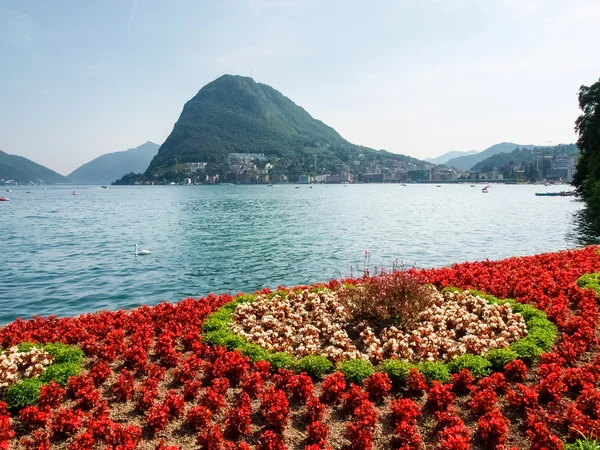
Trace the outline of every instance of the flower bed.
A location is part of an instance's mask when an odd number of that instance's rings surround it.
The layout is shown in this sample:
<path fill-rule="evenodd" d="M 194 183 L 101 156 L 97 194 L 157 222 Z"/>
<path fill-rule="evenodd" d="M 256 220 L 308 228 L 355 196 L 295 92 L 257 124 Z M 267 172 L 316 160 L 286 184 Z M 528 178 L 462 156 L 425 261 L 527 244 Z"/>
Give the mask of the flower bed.
<path fill-rule="evenodd" d="M 337 362 L 346 359 L 365 358 L 376 364 L 385 359 L 405 359 L 411 361 L 448 361 L 465 353 L 483 355 L 491 350 L 508 347 L 511 343 L 523 338 L 527 333 L 525 321 L 519 313 L 514 314 L 509 303 L 491 302 L 467 292 L 447 291 L 440 293 L 432 287 L 432 304 L 419 315 L 417 325 L 404 331 L 394 326 L 384 328 L 378 335 L 369 323 L 363 322 L 353 328 L 348 309 L 341 303 L 336 291 L 325 289 L 311 291 L 307 289 L 282 296 L 257 295 L 252 301 L 240 303 L 232 314 L 230 328 L 237 335 L 268 350 L 285 352 L 295 357 L 318 354 Z M 348 331 L 355 331 L 359 333 L 354 340 L 350 338 Z"/>
<path fill-rule="evenodd" d="M 335 367 L 358 383 L 376 371 L 386 372 L 391 379 L 400 384 L 405 383 L 410 369 L 414 367 L 422 372 L 428 380 L 448 381 L 452 373 L 468 368 L 479 378 L 490 373 L 492 369 L 500 370 L 508 363 L 518 358 L 529 361 L 553 346 L 558 331 L 541 310 L 507 299 L 501 300 L 481 292 L 462 292 L 457 289 L 445 288 L 441 293 L 434 289 L 432 305 L 421 313 L 418 325 L 410 332 L 404 333 L 396 328 L 383 328 L 381 337 L 376 337 L 371 328 L 363 324 L 355 346 L 343 325 L 349 322 L 349 313 L 340 303 L 334 290 L 319 287 L 310 289 L 238 297 L 209 316 L 203 325 L 203 337 L 205 342 L 222 345 L 231 350 L 238 350 L 252 361 L 264 360 L 279 368 L 292 369 L 316 377 L 333 371 Z M 354 362 L 343 362 L 343 360 L 361 359 Z"/>
<path fill-rule="evenodd" d="M 508 298 L 511 308 L 523 316 L 529 334 L 503 349 L 490 350 L 484 356 L 466 354 L 446 362 L 386 360 L 375 366 L 363 359 L 337 361 L 339 370 L 327 375 L 334 368 L 330 359 L 312 355 L 296 358 L 283 352 L 269 351 L 234 334 L 227 324 L 236 307 L 254 296 L 211 296 L 132 310 L 87 314 L 74 318 L 39 318 L 13 322 L 0 330 L 0 346 L 4 351 L 24 342 L 40 342 L 37 346 L 55 358 L 40 376 L 28 379 L 39 380 L 48 372 L 63 375 L 64 386 L 51 382 L 41 386 L 34 405 L 24 407 L 0 402 L 0 449 L 59 449 L 78 450 L 99 448 L 175 450 L 191 448 L 232 450 L 301 449 L 485 449 L 561 449 L 580 438 L 600 435 L 600 361 L 597 338 L 600 258 L 596 246 L 577 250 L 496 261 L 457 264 L 452 267 L 411 272 L 421 283 L 434 285 L 439 291 L 451 287 L 481 296 L 489 303 Z M 79 363 L 82 373 L 72 377 L 51 367 L 57 363 L 56 342 L 77 347 L 86 355 Z M 340 283 L 333 281 L 324 286 L 299 288 L 339 290 Z M 556 335 L 546 326 L 545 317 L 556 326 Z M 24 352 L 31 350 L 31 343 L 18 346 Z M 294 290 L 280 289 L 279 295 L 289 295 Z M 358 284 L 364 280 L 345 280 L 345 284 Z M 313 369 L 314 379 L 301 373 Z M 266 290 L 255 295 L 276 295 Z"/>

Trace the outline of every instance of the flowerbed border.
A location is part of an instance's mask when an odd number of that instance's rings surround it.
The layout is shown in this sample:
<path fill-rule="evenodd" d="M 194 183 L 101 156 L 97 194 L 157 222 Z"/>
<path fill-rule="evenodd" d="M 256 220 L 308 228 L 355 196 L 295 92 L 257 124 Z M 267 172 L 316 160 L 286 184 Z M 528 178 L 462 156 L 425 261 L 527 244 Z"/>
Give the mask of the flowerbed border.
<path fill-rule="evenodd" d="M 77 346 L 64 344 L 59 342 L 42 344 L 28 342 L 24 342 L 16 345 L 19 352 L 27 352 L 33 348 L 37 348 L 51 354 L 54 358 L 52 363 L 46 367 L 43 373 L 36 377 L 24 378 L 6 388 L 0 398 L 6 402 L 9 408 L 19 409 L 28 406 L 36 404 L 39 399 L 42 386 L 51 382 L 55 382 L 62 386 L 66 385 L 70 377 L 78 375 L 82 372 L 83 368 L 84 354 L 83 350 Z"/>
<path fill-rule="evenodd" d="M 204 342 L 225 347 L 229 350 L 237 350 L 253 362 L 260 360 L 269 361 L 274 371 L 280 368 L 290 369 L 297 373 L 305 372 L 314 378 L 318 378 L 337 369 L 343 373 L 348 381 L 359 383 L 374 372 L 386 372 L 395 384 L 404 385 L 411 368 L 415 368 L 424 375 L 428 382 L 436 380 L 444 383 L 450 381 L 451 374 L 459 372 L 463 368 L 469 369 L 475 378 L 482 378 L 494 371 L 499 371 L 508 363 L 516 359 L 521 359 L 530 363 L 543 353 L 550 350 L 555 344 L 558 334 L 556 325 L 548 319 L 544 312 L 528 304 L 519 303 L 512 299 L 501 299 L 477 290 L 468 290 L 471 294 L 482 297 L 492 304 L 509 304 L 513 311 L 522 314 L 528 329 L 527 336 L 511 344 L 508 348 L 492 350 L 483 356 L 468 354 L 462 355 L 446 363 L 440 362 L 422 362 L 415 364 L 406 360 L 394 359 L 387 359 L 377 366 L 368 361 L 360 359 L 342 361 L 335 366 L 330 360 L 323 356 L 313 355 L 297 358 L 283 352 L 270 351 L 234 333 L 229 326 L 232 322 L 232 315 L 238 305 L 254 301 L 258 294 L 240 295 L 231 302 L 224 305 L 207 317 L 202 326 L 202 333 Z M 275 295 L 288 296 L 288 291 L 278 290 L 269 294 L 272 299 Z M 458 288 L 446 287 L 441 292 L 459 292 Z M 322 290 L 324 286 L 316 286 L 312 290 Z"/>

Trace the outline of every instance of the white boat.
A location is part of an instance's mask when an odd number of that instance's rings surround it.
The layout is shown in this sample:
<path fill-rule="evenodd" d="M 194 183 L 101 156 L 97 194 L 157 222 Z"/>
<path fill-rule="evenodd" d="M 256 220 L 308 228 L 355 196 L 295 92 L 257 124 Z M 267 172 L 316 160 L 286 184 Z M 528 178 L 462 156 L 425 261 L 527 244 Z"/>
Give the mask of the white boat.
<path fill-rule="evenodd" d="M 484 187 L 482 190 L 482 193 L 487 193 L 489 192 L 487 188 L 488 187 Z"/>

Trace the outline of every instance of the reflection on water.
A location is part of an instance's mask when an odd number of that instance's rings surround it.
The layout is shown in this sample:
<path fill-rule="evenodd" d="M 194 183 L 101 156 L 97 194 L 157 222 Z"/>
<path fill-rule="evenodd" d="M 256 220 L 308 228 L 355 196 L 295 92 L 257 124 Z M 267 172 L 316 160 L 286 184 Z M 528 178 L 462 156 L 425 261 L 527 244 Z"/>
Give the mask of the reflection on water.
<path fill-rule="evenodd" d="M 574 246 L 583 246 L 595 244 L 599 244 L 597 237 L 600 237 L 600 214 L 595 213 L 587 207 L 584 208 L 573 213 L 573 227 L 567 231 L 566 236 L 567 242 L 572 242 Z"/>

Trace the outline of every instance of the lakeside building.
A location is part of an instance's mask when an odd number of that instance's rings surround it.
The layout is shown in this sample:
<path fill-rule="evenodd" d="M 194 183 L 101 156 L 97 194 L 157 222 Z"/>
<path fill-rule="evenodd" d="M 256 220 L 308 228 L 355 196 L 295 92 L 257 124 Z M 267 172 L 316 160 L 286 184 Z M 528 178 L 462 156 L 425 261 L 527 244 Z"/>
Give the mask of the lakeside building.
<path fill-rule="evenodd" d="M 206 162 L 192 162 L 190 163 L 184 163 L 184 168 L 186 172 L 191 173 L 195 173 L 206 169 L 208 163 Z"/>

